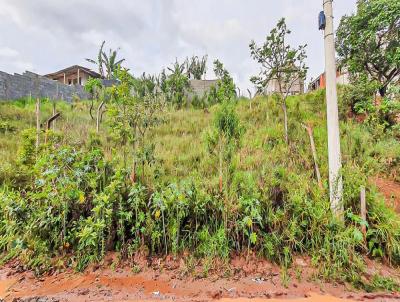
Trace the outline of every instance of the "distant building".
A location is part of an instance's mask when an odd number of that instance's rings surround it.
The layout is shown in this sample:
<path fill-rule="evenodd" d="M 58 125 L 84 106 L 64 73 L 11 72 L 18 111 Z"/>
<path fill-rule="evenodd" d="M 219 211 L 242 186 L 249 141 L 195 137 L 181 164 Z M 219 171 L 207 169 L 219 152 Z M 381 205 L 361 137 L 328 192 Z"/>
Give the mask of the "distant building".
<path fill-rule="evenodd" d="M 44 76 L 50 79 L 55 80 L 66 85 L 84 85 L 89 78 L 89 77 L 94 78 L 101 78 L 101 75 L 85 67 L 77 65 L 73 65 L 73 66 L 66 68 L 56 72 L 45 75 Z"/>
<path fill-rule="evenodd" d="M 289 95 L 294 95 L 303 94 L 304 92 L 304 80 L 302 79 L 297 79 L 292 85 L 289 89 Z M 278 79 L 274 79 L 270 81 L 265 89 L 264 93 L 267 95 L 271 95 L 275 93 L 280 93 L 280 89 Z M 283 86 L 282 88 L 284 93 L 285 91 L 286 93 L 286 88 Z"/>
<path fill-rule="evenodd" d="M 10 74 L 0 71 L 0 100 L 14 100 L 28 97 L 33 99 L 38 98 L 48 98 L 54 100 L 64 100 L 69 102 L 73 101 L 74 97 L 77 97 L 81 99 L 87 99 L 90 97 L 81 85 L 65 85 L 59 82 L 43 76 L 27 71 L 21 74 L 13 73 L 15 74 Z"/>
<path fill-rule="evenodd" d="M 325 73 L 323 73 L 320 75 L 308 85 L 308 90 L 312 91 L 326 88 L 326 80 Z M 336 78 L 337 84 L 339 84 L 346 85 L 350 83 L 348 70 L 344 69 L 338 68 L 336 74 Z"/>
<path fill-rule="evenodd" d="M 193 79 L 189 81 L 190 83 L 190 87 L 189 98 L 191 98 L 195 96 L 201 97 L 206 93 L 208 93 L 211 89 L 212 86 L 216 86 L 218 82 L 218 80 L 197 80 Z"/>

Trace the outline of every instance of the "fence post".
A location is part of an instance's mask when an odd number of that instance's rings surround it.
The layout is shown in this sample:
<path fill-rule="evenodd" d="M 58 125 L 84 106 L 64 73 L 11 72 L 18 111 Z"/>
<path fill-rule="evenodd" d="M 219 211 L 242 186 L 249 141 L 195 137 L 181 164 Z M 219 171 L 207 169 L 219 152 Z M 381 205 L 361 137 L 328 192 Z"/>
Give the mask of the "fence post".
<path fill-rule="evenodd" d="M 364 186 L 361 186 L 360 191 L 360 198 L 361 218 L 363 222 L 365 222 L 367 218 L 366 217 L 366 212 L 367 214 L 366 207 L 366 190 Z M 364 237 L 364 241 L 366 238 L 366 225 L 364 224 L 362 224 L 361 229 L 362 232 Z"/>
<path fill-rule="evenodd" d="M 37 98 L 35 112 L 36 110 L 36 150 L 40 149 L 39 148 L 40 140 L 40 100 L 41 99 Z"/>
<path fill-rule="evenodd" d="M 53 100 L 53 108 L 52 112 L 53 116 L 56 115 L 56 102 L 57 101 Z M 53 131 L 55 130 L 56 124 L 56 120 L 54 120 L 52 126 Z"/>

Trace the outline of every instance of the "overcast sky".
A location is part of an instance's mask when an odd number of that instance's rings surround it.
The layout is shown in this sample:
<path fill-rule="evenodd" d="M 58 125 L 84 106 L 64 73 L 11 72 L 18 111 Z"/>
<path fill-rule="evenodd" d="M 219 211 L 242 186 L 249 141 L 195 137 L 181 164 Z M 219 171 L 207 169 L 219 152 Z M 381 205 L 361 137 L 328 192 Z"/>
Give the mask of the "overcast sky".
<path fill-rule="evenodd" d="M 250 57 L 248 44 L 253 39 L 260 44 L 281 17 L 286 17 L 288 26 L 292 31 L 290 41 L 293 46 L 307 43 L 309 73 L 308 78 L 317 76 L 324 68 L 322 32 L 317 30 L 317 19 L 323 0 L 146 0 L 62 0 L 0 0 L 0 70 L 11 73 L 29 70 L 42 74 L 53 72 L 75 64 L 83 65 L 96 70 L 96 67 L 85 61 L 87 57 L 91 58 L 95 57 L 102 40 L 106 40 L 106 48 L 120 48 L 120 56 L 126 58 L 125 65 L 136 75 L 143 73 L 159 73 L 161 69 L 173 63 L 177 57 L 181 61 L 187 56 L 209 54 L 207 78 L 213 78 L 212 61 L 216 58 L 220 59 L 231 73 L 241 89 L 252 88 L 249 77 L 259 72 L 259 68 Z M 336 27 L 342 15 L 352 13 L 355 9 L 356 0 L 335 0 L 334 9 Z"/>

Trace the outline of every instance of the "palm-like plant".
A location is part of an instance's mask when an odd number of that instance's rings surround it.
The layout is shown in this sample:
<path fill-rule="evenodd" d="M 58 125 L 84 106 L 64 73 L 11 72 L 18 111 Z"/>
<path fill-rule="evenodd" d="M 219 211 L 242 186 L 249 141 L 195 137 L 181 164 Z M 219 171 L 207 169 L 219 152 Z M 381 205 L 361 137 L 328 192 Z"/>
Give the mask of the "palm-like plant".
<path fill-rule="evenodd" d="M 185 63 L 181 64 L 176 60 L 172 67 L 167 67 L 167 68 L 173 75 L 178 76 L 182 75 L 184 73 L 185 67 Z"/>
<path fill-rule="evenodd" d="M 98 66 L 98 69 L 100 74 L 103 78 L 110 79 L 115 79 L 115 72 L 117 69 L 125 59 L 123 59 L 117 60 L 117 54 L 119 50 L 119 48 L 116 50 L 109 49 L 109 53 L 108 56 L 104 50 L 103 50 L 105 43 L 105 41 L 103 41 L 100 47 L 98 54 L 97 59 L 93 59 L 87 58 L 86 61 L 87 61 Z"/>
<path fill-rule="evenodd" d="M 189 59 L 188 57 L 186 60 L 186 68 L 187 74 L 189 79 L 192 79 L 201 80 L 204 74 L 205 76 L 207 69 L 206 65 L 208 56 L 206 55 L 201 58 L 201 59 L 197 56 L 193 56 Z"/>
<path fill-rule="evenodd" d="M 179 108 L 183 106 L 185 96 L 185 92 L 190 88 L 190 84 L 189 79 L 184 71 L 185 71 L 185 63 L 181 64 L 176 60 L 172 67 L 168 67 L 170 74 L 165 81 L 166 88 L 167 92 L 167 99 L 172 102 L 176 104 Z"/>

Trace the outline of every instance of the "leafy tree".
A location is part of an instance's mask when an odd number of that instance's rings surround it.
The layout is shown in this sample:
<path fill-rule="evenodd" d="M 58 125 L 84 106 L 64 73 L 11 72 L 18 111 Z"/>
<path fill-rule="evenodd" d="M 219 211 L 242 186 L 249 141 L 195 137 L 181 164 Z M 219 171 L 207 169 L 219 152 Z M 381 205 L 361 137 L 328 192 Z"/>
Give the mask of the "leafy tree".
<path fill-rule="evenodd" d="M 305 64 L 306 54 L 305 49 L 307 45 L 303 45 L 293 48 L 287 43 L 287 37 L 291 32 L 287 27 L 284 17 L 277 24 L 276 28 L 274 28 L 266 38 L 266 40 L 262 46 L 257 46 L 253 40 L 249 45 L 253 59 L 261 64 L 261 70 L 258 76 L 254 76 L 250 79 L 256 86 L 259 92 L 263 92 L 269 84 L 277 83 L 279 92 L 277 96 L 281 104 L 284 115 L 285 141 L 288 143 L 288 122 L 286 101 L 293 87 L 301 80 L 305 79 L 308 68 Z"/>
<path fill-rule="evenodd" d="M 167 100 L 175 105 L 180 108 L 184 105 L 185 101 L 186 93 L 190 88 L 190 84 L 189 79 L 185 71 L 185 63 L 181 64 L 176 60 L 172 67 L 167 67 L 171 74 L 167 76 L 164 83 L 166 92 Z"/>
<path fill-rule="evenodd" d="M 102 89 L 102 83 L 100 79 L 94 78 L 89 78 L 85 84 L 84 86 L 84 90 L 90 94 L 91 102 L 89 113 L 93 121 L 94 119 L 93 115 L 92 113 L 94 105 L 94 100 L 98 98 L 100 90 Z"/>
<path fill-rule="evenodd" d="M 350 72 L 355 74 L 360 73 L 364 73 L 368 74 L 370 78 L 380 83 L 379 91 L 382 97 L 386 94 L 387 88 L 400 74 L 400 2 L 397 0 L 359 0 L 357 4 L 357 12 L 349 16 L 344 16 L 341 20 L 337 33 L 337 51 L 342 64 L 348 66 Z"/>
<path fill-rule="evenodd" d="M 136 166 L 139 161 L 142 165 L 142 175 L 144 178 L 144 166 L 146 162 L 150 164 L 154 161 L 154 146 L 146 140 L 148 131 L 155 126 L 162 122 L 162 118 L 160 115 L 164 105 L 164 101 L 163 96 L 149 91 L 144 91 L 144 95 L 135 90 L 136 81 L 134 77 L 130 75 L 127 69 L 117 69 L 118 78 L 120 79 L 120 84 L 111 88 L 112 101 L 109 112 L 110 119 L 109 123 L 112 129 L 113 137 L 116 143 L 123 148 L 124 166 L 126 166 L 128 154 L 131 152 L 133 159 L 131 179 L 134 183 L 136 179 Z"/>
<path fill-rule="evenodd" d="M 117 54 L 119 49 L 115 50 L 109 49 L 109 52 L 107 56 L 107 53 L 103 50 L 105 43 L 105 41 L 103 41 L 100 47 L 98 54 L 97 59 L 93 59 L 87 58 L 86 61 L 87 61 L 98 66 L 98 68 L 100 75 L 104 78 L 111 79 L 115 79 L 116 77 L 116 73 L 115 73 L 118 67 L 119 66 L 126 60 L 124 59 L 117 60 Z"/>
<path fill-rule="evenodd" d="M 215 88 L 214 96 L 217 103 L 222 103 L 225 101 L 229 101 L 233 100 L 236 96 L 236 87 L 234 83 L 233 79 L 227 70 L 224 66 L 219 60 L 214 60 L 214 72 L 218 79 L 217 84 Z"/>
<path fill-rule="evenodd" d="M 98 98 L 99 104 L 98 104 L 96 116 L 96 131 L 99 132 L 100 130 L 100 123 L 101 125 L 103 115 L 106 110 L 106 105 L 110 100 L 110 88 L 102 86 L 100 90 L 99 89 Z"/>
<path fill-rule="evenodd" d="M 101 88 L 102 84 L 101 80 L 97 78 L 89 78 L 86 82 L 84 86 L 84 90 L 88 92 L 91 96 L 92 98 L 96 98 L 96 95 L 99 89 Z"/>
<path fill-rule="evenodd" d="M 164 68 L 158 77 L 157 80 L 157 86 L 160 87 L 162 93 L 167 94 L 167 76 L 165 70 Z"/>
<path fill-rule="evenodd" d="M 349 107 L 353 113 L 361 114 L 368 113 L 372 111 L 374 106 L 374 96 L 380 84 L 375 81 L 370 81 L 366 75 L 364 75 L 349 85 L 346 85 L 342 87 L 340 92 L 341 110 L 340 114 L 343 119 L 347 117 Z"/>
<path fill-rule="evenodd" d="M 87 92 L 91 94 L 91 103 L 89 111 L 90 116 L 94 121 L 93 113 L 92 113 L 94 105 L 94 100 L 97 99 L 98 103 L 96 114 L 96 131 L 99 132 L 103 114 L 104 114 L 105 110 L 105 104 L 109 101 L 110 97 L 109 92 L 109 88 L 103 86 L 100 79 L 90 78 L 85 84 L 84 88 Z"/>
<path fill-rule="evenodd" d="M 143 73 L 140 78 L 135 78 L 134 85 L 135 92 L 138 96 L 143 97 L 150 93 L 156 93 L 157 88 L 158 80 L 154 75 L 146 75 L 146 73 Z"/>
<path fill-rule="evenodd" d="M 193 56 L 189 59 L 188 57 L 185 62 L 186 64 L 186 68 L 187 74 L 189 79 L 192 79 L 201 80 L 204 75 L 206 74 L 207 68 L 207 60 L 208 56 L 206 55 L 201 58 L 197 57 L 198 56 Z"/>

